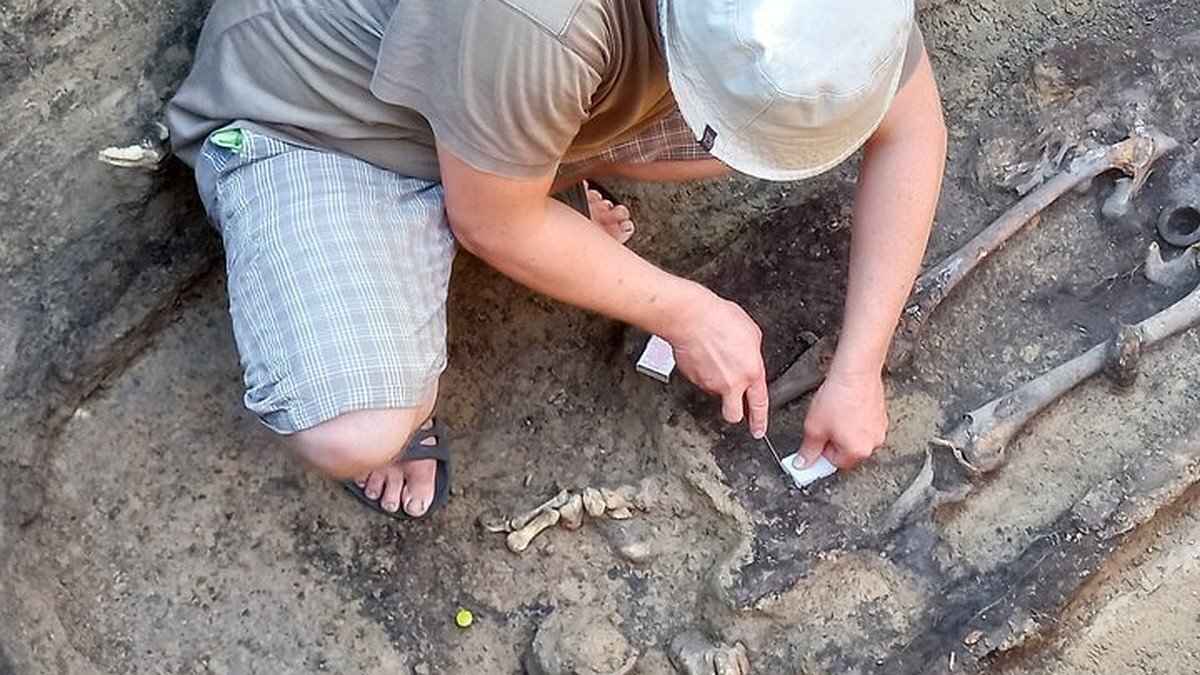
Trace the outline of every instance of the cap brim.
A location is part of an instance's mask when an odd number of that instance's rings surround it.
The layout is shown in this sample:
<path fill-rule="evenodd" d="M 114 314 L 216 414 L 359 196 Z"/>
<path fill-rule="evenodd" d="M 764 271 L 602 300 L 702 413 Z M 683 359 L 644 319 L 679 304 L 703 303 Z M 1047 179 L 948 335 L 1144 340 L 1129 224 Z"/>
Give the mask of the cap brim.
<path fill-rule="evenodd" d="M 708 137 L 711 142 L 710 154 L 737 171 L 766 180 L 779 181 L 799 180 L 823 173 L 844 161 L 867 142 L 884 118 L 898 87 L 902 72 L 903 52 L 889 64 L 892 70 L 884 80 L 884 88 L 876 92 L 874 105 L 863 105 L 841 120 L 836 128 L 804 128 L 799 126 L 785 138 L 765 139 L 760 136 L 747 136 L 744 131 L 723 124 L 724 115 L 709 93 L 710 88 L 693 78 L 702 76 L 701 69 L 691 67 L 686 55 L 673 40 L 669 13 L 670 1 L 659 0 L 659 15 L 670 86 L 681 114 L 697 139 Z"/>

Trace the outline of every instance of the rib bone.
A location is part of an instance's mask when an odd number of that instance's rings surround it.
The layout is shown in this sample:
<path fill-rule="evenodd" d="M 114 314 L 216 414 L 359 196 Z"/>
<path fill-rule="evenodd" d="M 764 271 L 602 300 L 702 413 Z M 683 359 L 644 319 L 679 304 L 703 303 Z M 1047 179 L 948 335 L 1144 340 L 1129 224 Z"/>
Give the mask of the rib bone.
<path fill-rule="evenodd" d="M 971 271 L 1059 197 L 1074 188 L 1085 185 L 1098 175 L 1108 170 L 1119 169 L 1133 179 L 1128 188 L 1131 195 L 1139 190 L 1148 176 L 1150 166 L 1161 156 L 1178 145 L 1174 140 L 1156 131 L 1146 130 L 1133 133 L 1130 137 L 1113 145 L 1088 151 L 1071 162 L 1070 168 L 1041 184 L 959 249 L 939 263 L 926 271 L 916 280 L 910 303 L 903 312 L 888 355 L 888 369 L 893 370 L 907 361 L 929 316 L 945 298 Z"/>
<path fill-rule="evenodd" d="M 933 444 L 950 448 L 962 465 L 971 471 L 979 473 L 992 471 L 1005 461 L 1005 449 L 1018 432 L 1034 417 L 1054 401 L 1088 378 L 1104 369 L 1113 354 L 1129 353 L 1129 331 L 1123 331 L 1125 343 L 1116 346 L 1110 341 L 1095 346 L 1083 354 L 1028 382 L 1009 394 L 1002 396 L 967 414 L 945 439 L 934 439 Z M 1200 285 L 1181 300 L 1132 327 L 1144 347 L 1151 346 L 1177 333 L 1200 323 Z"/>

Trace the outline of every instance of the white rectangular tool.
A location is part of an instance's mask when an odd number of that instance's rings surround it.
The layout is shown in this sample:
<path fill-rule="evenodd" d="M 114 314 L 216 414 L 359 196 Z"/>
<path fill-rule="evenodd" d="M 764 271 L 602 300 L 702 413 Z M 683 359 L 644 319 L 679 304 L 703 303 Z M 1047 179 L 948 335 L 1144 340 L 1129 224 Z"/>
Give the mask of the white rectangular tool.
<path fill-rule="evenodd" d="M 638 372 L 665 383 L 669 382 L 670 376 L 676 365 L 672 346 L 664 339 L 656 335 L 651 335 L 643 352 L 635 365 Z"/>
<path fill-rule="evenodd" d="M 792 465 L 798 453 L 793 453 L 780 460 L 780 464 L 784 471 L 790 476 L 797 487 L 804 488 L 821 479 L 836 473 L 837 467 L 822 455 L 809 466 L 799 469 Z"/>

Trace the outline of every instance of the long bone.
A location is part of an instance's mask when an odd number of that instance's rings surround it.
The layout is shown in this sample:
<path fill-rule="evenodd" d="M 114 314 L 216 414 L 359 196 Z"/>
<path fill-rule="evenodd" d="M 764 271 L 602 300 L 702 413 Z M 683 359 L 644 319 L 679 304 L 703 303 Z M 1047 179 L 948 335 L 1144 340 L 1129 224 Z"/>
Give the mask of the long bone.
<path fill-rule="evenodd" d="M 961 464 L 974 473 L 990 472 L 1004 463 L 1006 447 L 1029 421 L 1061 396 L 1088 378 L 1112 366 L 1126 356 L 1137 353 L 1142 347 L 1150 347 L 1175 334 L 1200 323 L 1200 284 L 1187 295 L 1172 305 L 1133 326 L 1122 329 L 1116 338 L 1097 345 L 1081 355 L 1028 382 L 1012 392 L 991 401 L 964 416 L 961 422 L 943 439 L 934 439 L 933 445 L 949 448 Z M 1117 370 L 1128 372 L 1135 364 L 1117 363 Z"/>
<path fill-rule="evenodd" d="M 1150 167 L 1157 159 L 1177 146 L 1176 141 L 1155 130 L 1139 130 L 1116 144 L 1091 150 L 1073 160 L 1068 169 L 1047 180 L 1024 197 L 963 246 L 918 277 L 909 303 L 902 315 L 891 345 L 887 361 L 888 369 L 893 370 L 907 362 L 930 315 L 957 285 L 987 257 L 1062 195 L 1087 183 L 1100 174 L 1117 168 L 1131 178 L 1129 193 L 1137 193 L 1148 176 Z"/>
<path fill-rule="evenodd" d="M 818 387 L 824 378 L 836 347 L 836 340 L 828 335 L 818 339 L 806 350 L 776 379 L 769 385 L 769 401 L 772 409 L 778 408 Z"/>
<path fill-rule="evenodd" d="M 1200 244 L 1196 244 L 1189 247 L 1180 254 L 1169 260 L 1164 260 L 1157 242 L 1150 243 L 1145 263 L 1145 275 L 1153 284 L 1169 287 L 1177 287 L 1195 283 L 1200 280 L 1200 248 Z"/>

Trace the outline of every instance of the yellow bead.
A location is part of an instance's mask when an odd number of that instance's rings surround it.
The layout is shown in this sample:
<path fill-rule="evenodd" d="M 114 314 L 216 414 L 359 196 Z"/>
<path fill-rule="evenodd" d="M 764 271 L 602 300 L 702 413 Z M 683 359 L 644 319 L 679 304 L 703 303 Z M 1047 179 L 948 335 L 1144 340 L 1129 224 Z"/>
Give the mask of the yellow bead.
<path fill-rule="evenodd" d="M 464 629 L 470 626 L 473 622 L 473 614 L 470 610 L 463 608 L 456 613 L 455 622 L 457 626 Z"/>

